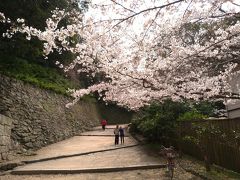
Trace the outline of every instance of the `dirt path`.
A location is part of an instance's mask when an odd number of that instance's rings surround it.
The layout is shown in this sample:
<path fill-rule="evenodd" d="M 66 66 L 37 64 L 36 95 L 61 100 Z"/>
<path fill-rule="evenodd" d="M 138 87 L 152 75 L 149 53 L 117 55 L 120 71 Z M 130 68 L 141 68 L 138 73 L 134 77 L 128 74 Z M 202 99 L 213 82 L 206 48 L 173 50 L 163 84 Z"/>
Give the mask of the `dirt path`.
<path fill-rule="evenodd" d="M 158 157 L 150 155 L 146 152 L 142 146 L 134 146 L 138 143 L 130 136 L 125 138 L 125 144 L 114 146 L 114 136 L 108 136 L 113 134 L 113 129 L 107 129 L 103 131 L 99 128 L 95 128 L 94 131 L 89 131 L 82 134 L 83 136 L 76 136 L 67 140 L 45 147 L 37 151 L 37 155 L 25 160 L 38 160 L 41 162 L 30 163 L 16 168 L 13 172 L 20 175 L 11 175 L 0 176 L 0 180 L 44 180 L 42 179 L 51 180 L 93 180 L 132 179 L 130 180 L 139 179 L 168 179 L 165 168 L 152 169 L 130 170 L 127 168 L 131 167 L 140 166 L 145 167 L 153 165 L 161 165 L 166 164 L 164 160 Z M 198 178 L 180 168 L 176 168 L 175 179 L 183 180 L 198 179 Z M 97 173 L 97 169 L 118 168 L 118 171 L 114 172 L 107 172 Z M 87 170 L 92 173 L 85 173 L 71 174 L 74 170 L 81 171 Z M 53 171 L 57 171 L 60 175 L 54 175 Z M 42 160 L 46 158 L 53 158 L 53 160 Z M 20 172 L 26 172 L 30 175 L 22 175 L 23 173 Z M 81 153 L 87 153 L 90 152 L 89 154 L 81 155 Z M 75 155 L 77 156 L 68 157 L 68 156 Z M 51 175 L 45 173 L 52 173 Z M 65 174 L 61 174 L 62 171 Z M 31 175 L 32 174 L 38 174 L 36 175 Z"/>

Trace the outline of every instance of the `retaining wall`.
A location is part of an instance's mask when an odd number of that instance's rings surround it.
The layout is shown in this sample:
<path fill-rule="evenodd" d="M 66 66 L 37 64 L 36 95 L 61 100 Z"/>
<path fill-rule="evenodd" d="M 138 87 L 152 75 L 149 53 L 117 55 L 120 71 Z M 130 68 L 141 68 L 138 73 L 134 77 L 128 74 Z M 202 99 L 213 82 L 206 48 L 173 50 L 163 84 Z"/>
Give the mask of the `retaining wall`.
<path fill-rule="evenodd" d="M 12 152 L 19 153 L 23 153 L 32 149 L 37 149 L 51 143 L 57 142 L 72 136 L 99 124 L 99 119 L 100 119 L 98 111 L 97 104 L 93 102 L 80 102 L 68 109 L 64 106 L 73 100 L 71 98 L 51 91 L 41 89 L 32 85 L 1 75 L 0 76 L 0 112 L 1 116 L 0 123 L 0 152 L 4 152 L 4 157 L 0 157 L 0 161 L 3 159 L 9 159 L 13 154 Z M 12 143 L 12 150 L 10 151 L 7 147 Z"/>

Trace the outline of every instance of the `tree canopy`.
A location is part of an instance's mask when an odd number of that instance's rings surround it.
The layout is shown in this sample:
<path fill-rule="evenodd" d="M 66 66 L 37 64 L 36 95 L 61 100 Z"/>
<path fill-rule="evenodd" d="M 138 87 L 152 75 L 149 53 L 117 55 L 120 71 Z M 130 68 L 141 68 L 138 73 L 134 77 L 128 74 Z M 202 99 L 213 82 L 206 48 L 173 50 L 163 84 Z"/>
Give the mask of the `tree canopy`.
<path fill-rule="evenodd" d="M 50 0 L 52 1 L 46 0 L 13 0 L 9 1 L 7 0 L 2 0 L 0 6 L 0 12 L 4 13 L 9 19 L 16 20 L 19 18 L 23 18 L 27 24 L 37 28 L 44 31 L 46 24 L 46 19 L 51 16 L 52 12 L 57 7 L 61 9 L 66 8 L 70 10 L 73 9 L 78 9 L 77 2 L 73 1 L 65 0 Z M 42 55 L 43 47 L 43 43 L 36 38 L 32 38 L 29 42 L 24 35 L 19 33 L 10 39 L 7 39 L 1 36 L 0 39 L 0 55 L 2 60 L 9 56 L 13 58 L 21 58 L 30 61 L 34 62 L 38 61 L 38 63 L 47 64 L 53 67 L 55 63 L 56 59 L 63 61 L 67 59 L 72 59 L 71 53 L 66 53 L 59 56 L 58 53 L 54 53 L 49 57 L 50 61 L 44 61 Z M 0 34 L 5 33 L 10 26 L 9 24 L 2 24 L 0 27 Z M 65 26 L 66 22 L 66 19 L 64 19 L 61 24 L 61 26 Z"/>
<path fill-rule="evenodd" d="M 61 62 L 55 62 L 66 71 L 73 69 L 78 64 L 80 72 L 86 73 L 94 77 L 100 73 L 105 75 L 102 81 L 90 84 L 88 88 L 72 91 L 76 101 L 83 95 L 93 92 L 98 92 L 104 101 L 116 101 L 119 105 L 126 106 L 132 109 L 137 109 L 155 100 L 160 101 L 170 98 L 175 101 L 183 99 L 204 100 L 209 99 L 238 98 L 239 95 L 233 96 L 229 82 L 232 76 L 238 74 L 240 27 L 239 19 L 240 5 L 233 0 L 219 0 L 215 1 L 209 0 L 184 0 L 160 1 L 150 0 L 146 1 L 130 0 L 123 1 L 119 0 L 103 0 L 90 3 L 88 12 L 84 14 L 77 11 L 69 11 L 60 7 L 52 12 L 51 17 L 46 20 L 46 27 L 42 28 L 35 25 L 29 24 L 27 20 L 0 14 L 3 24 L 11 26 L 4 36 L 10 38 L 17 32 L 25 34 L 27 39 L 38 37 L 43 43 L 43 51 L 46 58 L 55 52 L 61 53 L 68 52 L 75 54 L 75 58 L 69 65 L 65 65 Z M 68 25 L 62 26 L 66 17 L 70 20 Z M 7 22 L 8 17 L 13 18 L 11 22 Z"/>

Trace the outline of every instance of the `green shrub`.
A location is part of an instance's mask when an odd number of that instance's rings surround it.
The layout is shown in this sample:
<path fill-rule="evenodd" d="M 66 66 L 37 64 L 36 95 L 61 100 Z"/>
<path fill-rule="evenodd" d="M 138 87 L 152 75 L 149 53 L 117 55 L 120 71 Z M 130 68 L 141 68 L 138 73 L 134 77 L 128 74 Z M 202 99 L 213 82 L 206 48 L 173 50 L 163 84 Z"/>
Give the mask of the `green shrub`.
<path fill-rule="evenodd" d="M 180 121 L 185 121 L 196 120 L 200 120 L 205 119 L 209 116 L 204 115 L 200 113 L 195 110 L 193 110 L 189 112 L 185 112 L 184 114 L 180 115 L 181 116 L 177 119 Z"/>
<path fill-rule="evenodd" d="M 68 95 L 67 90 L 69 88 L 79 88 L 79 86 L 73 83 L 62 74 L 56 69 L 47 67 L 42 67 L 44 66 L 35 63 L 29 62 L 25 60 L 19 58 L 5 57 L 1 57 L 0 62 L 0 73 L 9 76 L 23 81 L 37 86 L 41 88 L 51 90 L 61 94 Z"/>
<path fill-rule="evenodd" d="M 141 133 L 151 141 L 155 141 L 159 140 L 163 142 L 163 143 L 167 143 L 173 139 L 174 139 L 176 135 L 175 130 L 177 123 L 176 123 L 178 116 L 188 111 L 189 107 L 187 103 L 174 102 L 170 100 L 167 100 L 162 103 L 155 103 L 150 106 L 143 108 L 134 119 L 131 127 L 132 131 L 139 132 Z"/>
<path fill-rule="evenodd" d="M 214 103 L 206 102 L 206 101 L 195 103 L 197 102 L 174 102 L 170 100 L 167 100 L 161 103 L 154 103 L 147 107 L 145 107 L 138 112 L 136 116 L 132 121 L 131 130 L 132 132 L 141 133 L 151 141 L 160 141 L 164 143 L 168 143 L 177 138 L 177 132 L 176 130 L 177 126 L 177 121 L 201 120 L 211 116 L 213 112 L 218 106 L 214 106 Z"/>

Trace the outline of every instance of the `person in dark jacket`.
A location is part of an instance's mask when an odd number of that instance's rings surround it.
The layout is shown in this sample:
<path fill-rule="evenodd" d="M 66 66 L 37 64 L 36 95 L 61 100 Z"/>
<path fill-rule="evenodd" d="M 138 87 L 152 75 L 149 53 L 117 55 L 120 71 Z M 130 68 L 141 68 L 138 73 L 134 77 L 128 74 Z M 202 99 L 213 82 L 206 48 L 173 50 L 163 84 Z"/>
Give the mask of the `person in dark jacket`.
<path fill-rule="evenodd" d="M 115 145 L 118 145 L 119 143 L 119 127 L 117 124 L 115 130 L 114 128 L 115 141 Z"/>
<path fill-rule="evenodd" d="M 120 125 L 119 132 L 120 136 L 121 144 L 124 144 L 124 130 Z"/>

